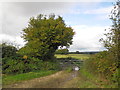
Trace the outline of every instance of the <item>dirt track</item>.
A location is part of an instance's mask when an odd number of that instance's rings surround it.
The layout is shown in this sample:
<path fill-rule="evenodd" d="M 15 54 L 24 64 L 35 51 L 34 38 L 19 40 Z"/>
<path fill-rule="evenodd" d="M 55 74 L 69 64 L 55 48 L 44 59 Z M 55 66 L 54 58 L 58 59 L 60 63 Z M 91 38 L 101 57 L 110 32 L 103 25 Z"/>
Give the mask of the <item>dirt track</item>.
<path fill-rule="evenodd" d="M 62 88 L 65 84 L 66 83 L 73 79 L 74 78 L 78 75 L 78 72 L 76 71 L 74 71 L 70 73 L 62 71 L 58 72 L 54 74 L 48 76 L 37 78 L 31 80 L 25 81 L 11 85 L 6 86 L 3 88 L 7 88 L 5 87 L 10 88 Z"/>
<path fill-rule="evenodd" d="M 30 80 L 25 81 L 10 85 L 5 86 L 2 88 L 104 88 L 104 84 L 103 86 L 102 83 L 97 83 L 94 81 L 92 81 L 88 78 L 87 78 L 78 71 L 67 72 L 65 71 L 60 71 L 56 73 L 48 76 L 37 78 Z"/>

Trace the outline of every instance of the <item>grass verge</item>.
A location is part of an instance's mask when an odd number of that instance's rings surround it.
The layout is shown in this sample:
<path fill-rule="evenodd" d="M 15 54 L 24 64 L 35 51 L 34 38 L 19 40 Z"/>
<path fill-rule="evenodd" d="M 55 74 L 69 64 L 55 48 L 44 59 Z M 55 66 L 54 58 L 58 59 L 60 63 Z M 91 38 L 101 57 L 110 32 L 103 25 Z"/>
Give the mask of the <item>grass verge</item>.
<path fill-rule="evenodd" d="M 67 82 L 61 87 L 64 88 L 118 88 L 118 86 L 113 83 L 110 82 L 106 80 L 101 78 L 98 76 L 91 73 L 86 70 L 88 69 L 82 68 L 81 69 L 78 74 L 78 76 Z"/>
<path fill-rule="evenodd" d="M 58 71 L 56 71 L 50 70 L 52 71 L 48 70 L 50 71 L 36 71 L 27 73 L 12 75 L 4 75 L 2 78 L 3 87 L 5 85 L 7 85 L 12 84 L 26 80 L 31 80 L 29 79 L 37 78 L 49 75 L 54 73 Z"/>
<path fill-rule="evenodd" d="M 81 74 L 83 78 L 86 78 L 86 80 L 91 82 L 95 84 L 93 85 L 96 85 L 100 88 L 118 88 L 118 85 L 114 83 L 113 83 L 106 79 L 101 77 L 102 76 L 100 76 L 96 74 L 96 75 L 89 72 L 86 68 L 82 67 L 80 71 Z"/>

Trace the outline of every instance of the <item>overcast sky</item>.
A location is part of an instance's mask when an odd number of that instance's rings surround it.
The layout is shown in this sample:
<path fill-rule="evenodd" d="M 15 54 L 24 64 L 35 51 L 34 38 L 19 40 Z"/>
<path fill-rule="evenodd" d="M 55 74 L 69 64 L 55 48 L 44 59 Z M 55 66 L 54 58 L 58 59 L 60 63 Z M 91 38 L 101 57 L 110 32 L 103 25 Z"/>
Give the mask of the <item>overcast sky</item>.
<path fill-rule="evenodd" d="M 14 42 L 18 44 L 22 47 L 25 43 L 23 39 L 20 37 L 23 29 L 24 28 L 28 25 L 28 20 L 29 22 L 30 17 L 35 17 L 39 14 L 47 14 L 54 13 L 57 15 L 61 15 L 65 21 L 65 23 L 73 28 L 76 34 L 75 35 L 73 39 L 73 45 L 70 46 L 69 50 L 72 51 L 99 51 L 104 50 L 104 49 L 103 45 L 99 42 L 99 39 L 103 37 L 103 34 L 106 32 L 103 30 L 107 29 L 112 24 L 108 16 L 113 7 L 113 6 L 112 2 L 104 2 L 100 0 L 98 1 L 100 2 L 43 2 L 4 2 L 0 3 L 0 11 L 0 25 L 2 25 L 0 29 L 0 38 L 1 41 L 10 41 Z"/>

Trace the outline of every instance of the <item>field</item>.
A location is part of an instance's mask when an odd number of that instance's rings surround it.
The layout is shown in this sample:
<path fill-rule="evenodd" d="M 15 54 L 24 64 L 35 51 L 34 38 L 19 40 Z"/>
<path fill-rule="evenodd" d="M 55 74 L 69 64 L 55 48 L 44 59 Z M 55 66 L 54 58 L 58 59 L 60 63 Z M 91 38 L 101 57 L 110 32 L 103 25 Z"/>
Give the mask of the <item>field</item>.
<path fill-rule="evenodd" d="M 55 54 L 56 58 L 68 58 L 69 57 L 81 60 L 85 60 L 89 58 L 91 56 L 88 54 L 65 54 L 67 55 L 56 54 L 56 56 Z"/>

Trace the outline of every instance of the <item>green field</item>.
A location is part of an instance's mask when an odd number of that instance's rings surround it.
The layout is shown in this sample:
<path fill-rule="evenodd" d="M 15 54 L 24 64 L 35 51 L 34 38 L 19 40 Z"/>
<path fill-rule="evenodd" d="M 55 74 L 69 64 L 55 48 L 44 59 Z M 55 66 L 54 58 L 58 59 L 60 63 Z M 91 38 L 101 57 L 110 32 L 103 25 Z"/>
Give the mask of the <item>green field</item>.
<path fill-rule="evenodd" d="M 81 60 L 84 60 L 89 59 L 90 55 L 88 54 L 69 54 L 65 55 L 58 54 L 54 55 L 57 57 L 55 58 L 68 58 L 69 57 Z"/>

